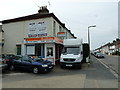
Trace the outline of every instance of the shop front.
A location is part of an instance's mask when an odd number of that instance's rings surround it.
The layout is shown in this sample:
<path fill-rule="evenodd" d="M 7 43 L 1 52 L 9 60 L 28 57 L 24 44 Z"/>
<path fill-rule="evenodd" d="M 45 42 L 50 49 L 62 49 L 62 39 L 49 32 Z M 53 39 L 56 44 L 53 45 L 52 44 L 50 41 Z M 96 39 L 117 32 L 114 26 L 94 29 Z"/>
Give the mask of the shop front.
<path fill-rule="evenodd" d="M 60 60 L 60 56 L 62 51 L 63 43 L 63 41 L 62 40 L 55 37 L 42 37 L 40 38 L 25 38 L 24 40 L 24 44 L 22 45 L 22 49 L 23 55 L 38 56 L 40 56 L 45 59 L 53 62 L 54 65 L 55 63 L 55 62 Z"/>

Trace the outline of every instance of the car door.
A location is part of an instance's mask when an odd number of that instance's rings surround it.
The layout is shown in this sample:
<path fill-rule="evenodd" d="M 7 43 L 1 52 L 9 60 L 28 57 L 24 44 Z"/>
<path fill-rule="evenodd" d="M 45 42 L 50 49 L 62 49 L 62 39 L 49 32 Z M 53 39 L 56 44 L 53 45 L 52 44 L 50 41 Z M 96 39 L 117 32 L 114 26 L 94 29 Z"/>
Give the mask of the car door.
<path fill-rule="evenodd" d="M 22 68 L 26 70 L 33 68 L 32 67 L 32 63 L 31 59 L 27 56 L 23 56 L 22 59 Z"/>
<path fill-rule="evenodd" d="M 26 70 L 30 70 L 32 66 L 32 62 L 29 60 L 22 60 L 22 68 Z"/>
<path fill-rule="evenodd" d="M 21 70 L 22 66 L 22 58 L 20 57 L 16 57 L 18 58 L 14 59 L 13 64 L 15 68 L 20 68 Z"/>

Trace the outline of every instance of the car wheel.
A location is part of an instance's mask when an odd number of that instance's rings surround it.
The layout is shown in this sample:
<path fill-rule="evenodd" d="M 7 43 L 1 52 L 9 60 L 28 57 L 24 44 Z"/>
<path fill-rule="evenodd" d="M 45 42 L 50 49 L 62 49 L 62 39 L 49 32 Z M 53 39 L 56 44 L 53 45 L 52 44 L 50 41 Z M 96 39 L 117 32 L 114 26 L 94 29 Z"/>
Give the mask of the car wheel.
<path fill-rule="evenodd" d="M 15 69 L 13 65 L 11 65 L 10 68 L 11 72 L 12 71 Z"/>
<path fill-rule="evenodd" d="M 39 69 L 36 67 L 33 68 L 33 73 L 36 74 L 40 73 L 39 72 Z"/>

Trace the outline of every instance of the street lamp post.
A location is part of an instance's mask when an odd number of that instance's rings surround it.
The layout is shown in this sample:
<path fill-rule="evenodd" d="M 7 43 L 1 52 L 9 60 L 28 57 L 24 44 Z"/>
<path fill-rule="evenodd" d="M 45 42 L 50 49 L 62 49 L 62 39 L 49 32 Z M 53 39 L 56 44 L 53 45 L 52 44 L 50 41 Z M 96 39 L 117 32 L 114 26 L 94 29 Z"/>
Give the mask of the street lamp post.
<path fill-rule="evenodd" d="M 88 38 L 89 50 L 89 60 L 90 58 L 90 37 L 89 32 L 89 28 L 94 27 L 96 27 L 96 25 L 92 25 L 94 26 L 89 26 L 88 29 Z"/>

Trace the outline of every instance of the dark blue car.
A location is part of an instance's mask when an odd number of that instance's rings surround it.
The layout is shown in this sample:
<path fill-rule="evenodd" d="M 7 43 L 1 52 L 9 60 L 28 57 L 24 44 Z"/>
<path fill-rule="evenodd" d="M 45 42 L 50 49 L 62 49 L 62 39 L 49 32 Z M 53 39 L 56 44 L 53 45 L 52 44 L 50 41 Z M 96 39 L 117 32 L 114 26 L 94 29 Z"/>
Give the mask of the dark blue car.
<path fill-rule="evenodd" d="M 45 60 L 44 60 L 41 58 L 37 58 L 33 59 L 28 56 L 16 56 L 14 60 L 13 61 L 10 66 L 10 70 L 19 69 L 27 70 L 31 71 L 36 74 L 42 72 L 46 72 L 52 70 L 54 66 L 52 63 L 52 62 Z"/>

